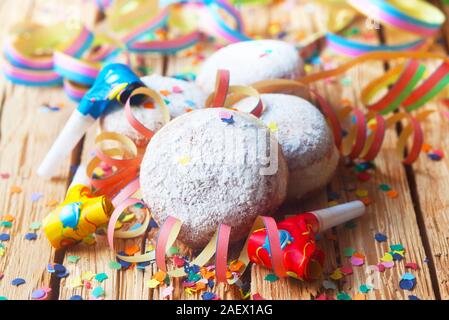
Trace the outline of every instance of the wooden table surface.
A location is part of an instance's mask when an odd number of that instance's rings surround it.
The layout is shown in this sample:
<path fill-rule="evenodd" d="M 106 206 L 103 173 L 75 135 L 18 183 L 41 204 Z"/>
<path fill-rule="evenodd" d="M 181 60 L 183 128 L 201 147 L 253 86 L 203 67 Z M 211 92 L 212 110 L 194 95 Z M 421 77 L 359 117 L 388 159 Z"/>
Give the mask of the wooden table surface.
<path fill-rule="evenodd" d="M 259 294 L 266 299 L 312 299 L 324 293 L 334 298 L 343 291 L 353 298 L 380 299 L 409 299 L 410 294 L 422 299 L 449 299 L 449 195 L 449 160 L 431 161 L 424 153 L 413 166 L 404 166 L 394 152 L 398 137 L 398 129 L 389 131 L 381 153 L 375 161 L 376 169 L 371 179 L 365 183 L 356 179 L 353 169 L 342 164 L 328 188 L 313 198 L 283 212 L 322 208 L 328 205 L 330 191 L 340 195 L 340 202 L 356 199 L 356 190 L 367 190 L 372 201 L 365 216 L 351 225 L 338 227 L 323 235 L 319 243 L 327 255 L 324 279 L 328 280 L 336 268 L 351 265 L 345 254 L 351 247 L 366 256 L 365 265 L 353 268 L 353 273 L 333 282 L 337 288 L 331 289 L 321 281 L 306 283 L 291 279 L 284 279 L 273 282 L 264 279 L 271 271 L 254 265 L 246 280 L 250 282 L 251 294 Z M 49 181 L 38 177 L 35 172 L 38 165 L 65 123 L 75 105 L 66 97 L 61 88 L 32 88 L 14 85 L 0 76 L 0 218 L 8 213 L 15 218 L 12 228 L 0 227 L 0 233 L 10 233 L 10 241 L 0 242 L 5 248 L 0 260 L 0 295 L 12 299 L 30 299 L 32 291 L 41 288 L 52 288 L 50 299 L 67 299 L 76 294 L 88 300 L 92 291 L 82 287 L 73 288 L 71 281 L 86 272 L 107 274 L 109 278 L 100 284 L 94 281 L 93 287 L 100 285 L 105 289 L 105 299 L 161 299 L 163 287 L 151 289 L 145 284 L 157 270 L 154 264 L 145 269 L 113 270 L 107 265 L 115 258 L 102 236 L 97 237 L 97 244 L 93 246 L 82 244 L 63 252 L 53 250 L 40 229 L 36 241 L 25 240 L 25 236 L 33 222 L 41 221 L 51 209 L 51 202 L 62 200 L 72 175 L 72 168 L 89 157 L 96 132 L 95 128 L 88 133 L 82 143 L 57 171 L 57 177 Z M 293 6 L 282 4 L 241 8 L 248 33 L 269 37 L 274 26 L 288 27 L 304 34 L 319 30 L 326 13 L 307 3 Z M 92 23 L 93 18 L 81 0 L 68 1 L 46 0 L 1 0 L 0 5 L 0 42 L 6 37 L 11 26 L 21 20 L 47 21 L 69 16 L 86 18 Z M 359 94 L 364 85 L 385 72 L 393 63 L 372 62 L 355 68 L 335 81 L 317 83 L 316 88 L 336 106 L 344 99 L 363 109 Z M 155 55 L 145 58 L 146 66 L 159 74 L 170 75 L 190 70 L 198 58 L 181 54 L 165 57 Z M 424 125 L 425 142 L 449 154 L 448 122 L 434 114 Z M 364 20 L 354 25 L 362 30 L 359 37 L 374 43 L 398 43 L 410 37 L 401 32 L 384 28 L 379 32 L 374 29 L 372 37 L 365 37 Z M 406 251 L 404 259 L 382 273 L 372 270 L 393 244 L 402 244 Z M 222 299 L 242 299 L 238 289 L 218 284 L 213 291 Z M 47 265 L 52 262 L 63 263 L 71 274 L 62 280 L 47 273 Z M 170 299 L 200 299 L 200 293 L 189 294 L 184 291 L 179 279 L 173 282 L 174 290 Z M 402 290 L 399 285 L 402 275 L 411 271 L 416 277 L 417 283 L 413 291 Z M 144 247 L 151 242 L 152 234 L 139 239 L 118 241 L 119 249 L 134 244 Z M 431 50 L 447 52 L 447 24 L 442 32 L 442 41 Z M 397 198 L 391 198 L 378 188 L 380 184 L 388 184 L 399 193 Z M 59 112 L 42 112 L 42 104 L 64 104 Z M 378 287 L 360 296 L 360 286 L 374 281 Z M 377 242 L 373 237 L 378 231 L 388 237 L 387 242 Z M 444 107 L 438 98 L 425 107 L 435 109 Z M 22 278 L 27 282 L 17 287 L 10 283 L 14 278 Z M 68 256 L 78 255 L 80 259 L 76 264 L 68 262 Z M 417 263 L 419 270 L 406 269 L 405 263 Z M 435 68 L 437 61 L 425 61 L 430 68 Z M 31 201 L 39 194 L 43 195 L 38 201 Z M 206 56 L 212 50 L 204 50 Z"/>

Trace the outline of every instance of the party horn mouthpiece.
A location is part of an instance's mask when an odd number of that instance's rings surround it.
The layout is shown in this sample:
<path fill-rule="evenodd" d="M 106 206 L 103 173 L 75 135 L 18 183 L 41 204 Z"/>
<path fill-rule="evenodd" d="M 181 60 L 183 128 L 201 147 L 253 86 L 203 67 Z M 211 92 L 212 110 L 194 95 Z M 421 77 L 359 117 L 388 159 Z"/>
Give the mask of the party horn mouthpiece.
<path fill-rule="evenodd" d="M 119 102 L 123 104 L 127 101 L 133 90 L 144 85 L 128 66 L 121 64 L 109 64 L 102 69 L 97 78 L 92 88 L 86 94 L 75 111 L 74 111 L 43 161 L 37 171 L 38 175 L 45 177 L 52 177 L 60 164 L 71 152 L 87 131 L 104 112 L 110 106 Z"/>
<path fill-rule="evenodd" d="M 365 213 L 365 205 L 360 201 L 354 201 L 347 203 L 324 209 L 311 212 L 316 215 L 320 225 L 319 230 L 324 231 L 344 223 L 361 216 Z"/>

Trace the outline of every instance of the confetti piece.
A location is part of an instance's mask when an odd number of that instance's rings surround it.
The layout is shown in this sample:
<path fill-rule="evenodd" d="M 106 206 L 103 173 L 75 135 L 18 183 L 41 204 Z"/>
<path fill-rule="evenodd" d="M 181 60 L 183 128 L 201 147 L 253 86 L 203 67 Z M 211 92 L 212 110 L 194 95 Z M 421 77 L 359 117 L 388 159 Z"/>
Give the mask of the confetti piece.
<path fill-rule="evenodd" d="M 162 292 L 162 298 L 165 298 L 170 296 L 171 295 L 172 295 L 174 288 L 173 286 L 169 286 L 165 288 L 164 288 Z"/>
<path fill-rule="evenodd" d="M 363 293 L 368 293 L 372 288 L 372 286 L 366 284 L 362 284 L 359 288 L 360 292 Z"/>
<path fill-rule="evenodd" d="M 83 300 L 83 298 L 79 295 L 74 295 L 70 297 L 70 300 Z"/>
<path fill-rule="evenodd" d="M 25 235 L 25 239 L 30 241 L 38 239 L 37 238 L 37 234 L 35 233 L 28 233 Z"/>
<path fill-rule="evenodd" d="M 159 281 L 155 279 L 150 279 L 152 280 L 147 281 L 147 287 L 148 287 L 152 289 L 153 289 L 160 285 L 160 282 Z"/>
<path fill-rule="evenodd" d="M 180 268 L 178 267 L 183 267 L 185 265 L 186 261 L 178 256 L 174 256 L 173 261 L 176 266 L 176 267 Z"/>
<path fill-rule="evenodd" d="M 342 272 L 338 267 L 337 269 L 333 271 L 333 273 L 328 277 L 331 278 L 333 280 L 338 280 L 342 278 L 343 278 L 344 274 Z"/>
<path fill-rule="evenodd" d="M 201 297 L 202 297 L 203 300 L 213 300 L 217 297 L 216 296 L 214 293 L 210 292 L 204 292 Z"/>
<path fill-rule="evenodd" d="M 12 215 L 8 214 L 6 215 L 4 215 L 1 220 L 5 221 L 6 222 L 10 222 L 12 223 L 15 219 Z"/>
<path fill-rule="evenodd" d="M 377 267 L 379 272 L 384 272 L 385 270 L 385 266 L 382 264 L 378 264 Z"/>
<path fill-rule="evenodd" d="M 83 271 L 81 278 L 86 281 L 90 281 L 95 277 L 95 273 L 94 273 L 90 271 L 85 271 L 84 273 Z"/>
<path fill-rule="evenodd" d="M 380 263 L 386 268 L 390 268 L 394 267 L 394 262 L 392 261 L 389 261 L 385 262 Z"/>
<path fill-rule="evenodd" d="M 405 268 L 409 268 L 415 271 L 420 269 L 418 265 L 416 263 L 412 263 L 410 262 L 405 264 Z"/>
<path fill-rule="evenodd" d="M 343 253 L 345 257 L 352 257 L 353 254 L 356 253 L 356 250 L 353 248 L 348 247 L 344 249 L 344 253 Z"/>
<path fill-rule="evenodd" d="M 160 90 L 160 93 L 164 96 L 166 97 L 170 95 L 170 91 L 166 90 Z"/>
<path fill-rule="evenodd" d="M 2 233 L 4 234 L 0 234 L 0 241 L 9 241 L 10 239 L 10 235 L 6 233 Z"/>
<path fill-rule="evenodd" d="M 361 172 L 356 175 L 356 177 L 359 181 L 364 182 L 369 181 L 371 179 L 371 175 L 369 173 L 365 172 Z"/>
<path fill-rule="evenodd" d="M 30 229 L 31 230 L 35 231 L 40 229 L 41 227 L 41 222 L 33 222 L 32 224 L 31 222 Z"/>
<path fill-rule="evenodd" d="M 360 198 L 363 198 L 368 196 L 368 191 L 364 189 L 358 189 L 357 191 L 356 189 L 355 195 Z"/>
<path fill-rule="evenodd" d="M 44 196 L 43 193 L 33 193 L 30 198 L 31 198 L 32 203 L 33 202 L 36 202 L 42 198 Z"/>
<path fill-rule="evenodd" d="M 254 294 L 252 296 L 252 300 L 266 300 L 258 293 Z"/>
<path fill-rule="evenodd" d="M 409 300 L 420 300 L 417 296 L 413 295 L 410 295 L 408 296 Z"/>
<path fill-rule="evenodd" d="M 115 261 L 110 261 L 108 265 L 110 266 L 108 267 L 114 270 L 120 270 L 121 268 L 121 264 Z"/>
<path fill-rule="evenodd" d="M 398 196 L 398 192 L 394 190 L 391 190 L 386 193 L 389 198 L 397 198 Z"/>
<path fill-rule="evenodd" d="M 171 256 L 179 253 L 179 249 L 176 247 L 170 247 L 168 251 L 168 255 Z M 196 271 L 197 272 L 200 270 Z"/>
<path fill-rule="evenodd" d="M 353 300 L 366 300 L 366 298 L 365 294 L 361 293 L 356 293 L 358 294 L 354 295 Z"/>
<path fill-rule="evenodd" d="M 405 249 L 402 244 L 396 244 L 394 245 L 390 245 L 390 249 L 393 251 L 403 251 Z"/>
<path fill-rule="evenodd" d="M 358 257 L 352 256 L 354 257 L 351 257 L 350 261 L 353 266 L 362 266 L 364 263 L 364 259 Z"/>
<path fill-rule="evenodd" d="M 404 290 L 412 291 L 414 288 L 416 284 L 416 279 L 411 280 L 405 279 L 401 279 L 399 283 L 400 288 Z"/>
<path fill-rule="evenodd" d="M 385 262 L 389 262 L 393 261 L 393 256 L 389 253 L 385 253 L 385 254 L 381 259 L 381 261 Z"/>
<path fill-rule="evenodd" d="M 174 93 L 178 94 L 183 93 L 182 87 L 181 89 L 179 86 L 173 86 L 172 91 Z"/>
<path fill-rule="evenodd" d="M 125 252 L 127 256 L 131 256 L 140 251 L 140 247 L 139 246 L 135 244 L 135 245 L 130 246 L 125 248 Z"/>
<path fill-rule="evenodd" d="M 108 279 L 108 275 L 105 273 L 100 273 L 95 275 L 95 280 L 96 280 L 101 283 L 106 280 Z"/>
<path fill-rule="evenodd" d="M 325 280 L 323 282 L 323 287 L 327 290 L 336 290 L 337 288 L 337 286 L 333 281 Z"/>
<path fill-rule="evenodd" d="M 180 163 L 182 165 L 187 165 L 191 160 L 191 158 L 187 156 L 182 157 L 178 158 L 178 163 Z"/>
<path fill-rule="evenodd" d="M 337 294 L 337 300 L 351 300 L 351 298 L 348 294 L 344 292 L 341 292 Z"/>
<path fill-rule="evenodd" d="M 376 233 L 375 236 L 375 240 L 378 242 L 385 242 L 387 240 L 387 236 L 384 234 L 380 233 Z"/>
<path fill-rule="evenodd" d="M 167 273 L 163 271 L 158 271 L 153 277 L 153 279 L 158 280 L 156 281 L 162 282 L 164 281 L 167 275 Z"/>
<path fill-rule="evenodd" d="M 42 300 L 48 297 L 48 295 L 46 291 L 42 289 L 38 289 L 34 291 L 33 291 L 31 295 L 31 298 L 34 300 Z"/>
<path fill-rule="evenodd" d="M 345 275 L 349 275 L 353 274 L 353 270 L 351 266 L 344 266 L 346 267 L 341 267 L 340 269 L 343 273 Z"/>
<path fill-rule="evenodd" d="M 80 259 L 80 257 L 75 255 L 71 255 L 67 257 L 67 259 L 69 263 L 73 263 L 76 264 Z"/>
<path fill-rule="evenodd" d="M 103 297 L 105 294 L 105 290 L 100 286 L 96 287 L 96 288 L 92 290 L 92 296 L 96 298 Z"/>
<path fill-rule="evenodd" d="M 234 123 L 233 114 L 227 111 L 220 111 L 219 114 L 220 120 L 228 124 L 230 124 Z"/>
<path fill-rule="evenodd" d="M 275 274 L 269 274 L 265 276 L 264 280 L 271 282 L 275 282 L 275 281 L 279 280 L 279 276 L 278 278 Z"/>
<path fill-rule="evenodd" d="M 48 207 L 53 207 L 57 205 L 58 205 L 59 201 L 55 200 L 51 200 L 47 202 L 46 205 Z"/>
<path fill-rule="evenodd" d="M 4 173 L 0 173 L 0 178 L 5 180 L 9 178 L 10 176 L 10 174 L 8 173 L 2 172 Z"/>
<path fill-rule="evenodd" d="M 20 194 L 22 192 L 22 188 L 16 185 L 12 185 L 14 186 L 11 186 L 10 191 L 12 194 Z"/>
<path fill-rule="evenodd" d="M 11 283 L 12 285 L 17 287 L 26 283 L 26 281 L 22 278 L 16 278 L 12 280 Z"/>
<path fill-rule="evenodd" d="M 75 277 L 70 280 L 70 285 L 69 283 L 70 288 L 75 289 L 73 288 L 78 288 L 83 286 L 83 283 L 80 276 L 77 276 Z"/>
<path fill-rule="evenodd" d="M 388 191 L 392 190 L 392 189 L 389 185 L 385 184 L 380 184 L 379 186 L 380 190 L 387 192 Z"/>
<path fill-rule="evenodd" d="M 267 124 L 267 125 L 271 132 L 276 132 L 278 131 L 278 127 L 276 122 L 271 122 Z"/>

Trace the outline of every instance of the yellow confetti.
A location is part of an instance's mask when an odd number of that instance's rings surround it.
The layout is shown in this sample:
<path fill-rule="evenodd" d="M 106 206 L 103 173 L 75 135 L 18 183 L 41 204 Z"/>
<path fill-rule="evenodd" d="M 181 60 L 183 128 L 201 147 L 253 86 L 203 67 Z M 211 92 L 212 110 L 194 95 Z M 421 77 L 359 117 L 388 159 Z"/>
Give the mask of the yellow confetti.
<path fill-rule="evenodd" d="M 74 289 L 75 288 L 82 287 L 83 284 L 82 283 L 81 277 L 77 276 L 73 278 L 70 281 L 70 288 Z"/>
<path fill-rule="evenodd" d="M 187 156 L 183 156 L 185 157 L 178 158 L 178 162 L 182 165 L 187 165 L 191 160 L 191 158 Z"/>
<path fill-rule="evenodd" d="M 340 269 L 341 268 L 337 268 L 329 277 L 333 280 L 338 280 L 342 278 L 343 278 L 344 275 Z"/>
<path fill-rule="evenodd" d="M 117 221 L 115 225 L 115 230 L 117 230 L 121 228 L 122 228 L 123 224 L 122 222 L 118 221 Z"/>
<path fill-rule="evenodd" d="M 363 189 L 359 189 L 355 191 L 355 195 L 360 198 L 364 198 L 368 196 L 368 191 Z"/>
<path fill-rule="evenodd" d="M 339 203 L 340 202 L 333 200 L 335 201 L 329 201 L 328 203 L 328 207 L 333 207 L 338 205 Z"/>
<path fill-rule="evenodd" d="M 152 280 L 147 281 L 147 287 L 151 288 L 152 289 L 153 289 L 159 286 L 160 284 L 160 282 L 159 281 L 155 279 L 150 279 Z"/>
<path fill-rule="evenodd" d="M 385 262 L 389 262 L 393 261 L 393 256 L 389 253 L 385 253 L 385 254 L 381 259 L 381 261 Z"/>
<path fill-rule="evenodd" d="M 95 273 L 94 273 L 90 271 L 86 271 L 82 273 L 81 279 L 83 280 L 90 281 L 95 277 Z"/>
<path fill-rule="evenodd" d="M 98 177 L 100 177 L 104 176 L 105 173 L 103 169 L 99 167 L 98 167 L 94 169 L 93 174 Z"/>
<path fill-rule="evenodd" d="M 135 214 L 129 214 L 123 217 L 125 218 L 122 219 L 122 223 L 123 221 L 124 223 L 132 221 L 135 217 Z"/>
<path fill-rule="evenodd" d="M 0 257 L 4 256 L 5 252 L 5 249 L 1 247 L 0 248 Z"/>
<path fill-rule="evenodd" d="M 274 122 L 269 122 L 271 123 L 267 123 L 269 124 L 267 125 L 271 132 L 275 132 L 278 131 L 278 127 L 276 123 Z"/>

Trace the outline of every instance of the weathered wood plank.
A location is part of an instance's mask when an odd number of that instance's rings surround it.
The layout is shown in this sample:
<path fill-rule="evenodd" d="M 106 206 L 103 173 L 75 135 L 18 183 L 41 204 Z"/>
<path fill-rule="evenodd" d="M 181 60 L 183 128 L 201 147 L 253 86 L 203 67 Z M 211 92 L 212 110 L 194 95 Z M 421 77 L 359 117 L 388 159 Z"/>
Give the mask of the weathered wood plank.
<path fill-rule="evenodd" d="M 448 189 L 449 169 L 449 162 L 446 157 L 439 162 L 431 161 L 423 151 L 419 158 L 411 167 L 412 174 L 411 181 L 415 197 L 418 219 L 424 239 L 428 246 L 429 265 L 434 273 L 435 281 L 441 299 L 449 299 L 449 240 L 448 236 L 449 232 L 448 222 L 449 216 L 447 209 L 449 201 L 445 195 Z M 447 155 L 449 148 L 449 140 L 444 133 L 449 129 L 449 120 L 436 111 L 422 124 L 424 132 L 424 142 L 435 148 L 443 151 Z M 385 37 L 387 43 L 395 44 L 399 42 L 412 41 L 414 36 L 391 29 L 385 29 Z M 440 99 L 448 97 L 449 91 L 447 87 L 439 96 L 415 113 L 425 110 L 433 110 L 440 111 L 446 108 Z M 423 60 L 422 62 L 428 69 L 429 74 L 439 66 L 441 62 L 433 60 Z M 443 44 L 437 43 L 431 50 L 448 54 Z M 444 27 L 442 37 L 447 39 L 448 31 Z M 445 5 L 445 13 L 449 17 L 449 9 Z M 398 65 L 394 61 L 391 66 Z"/>
<path fill-rule="evenodd" d="M 56 168 L 57 176 L 50 181 L 38 177 L 35 172 L 39 163 L 43 158 L 71 112 L 72 106 L 60 88 L 42 89 L 30 88 L 12 85 L 2 77 L 0 84 L 2 89 L 1 138 L 0 150 L 1 158 L 0 171 L 12 174 L 9 179 L 0 181 L 1 199 L 0 203 L 1 211 L 0 216 L 4 214 L 12 214 L 15 218 L 13 228 L 9 230 L 1 230 L 11 234 L 11 240 L 3 243 L 7 246 L 5 257 L 0 257 L 0 270 L 6 275 L 0 283 L 0 294 L 12 299 L 25 299 L 30 298 L 31 292 L 38 288 L 50 286 L 50 274 L 46 272 L 46 265 L 54 260 L 51 247 L 42 232 L 38 231 L 38 239 L 34 241 L 25 240 L 24 236 L 29 230 L 31 222 L 40 221 L 52 209 L 45 205 L 51 200 L 59 200 L 64 197 L 69 171 L 70 159 L 65 159 L 62 167 Z M 2 30 L 2 36 L 7 33 L 12 24 L 24 19 L 29 21 L 40 14 L 40 8 L 35 5 L 35 1 L 2 1 L 1 9 L 2 19 L 5 26 Z M 43 112 L 43 104 L 54 105 L 65 105 L 60 112 Z M 18 277 L 24 278 L 27 283 L 19 287 L 11 286 L 11 280 Z M 11 188 L 16 185 L 23 190 L 18 194 L 11 194 Z M 30 198 L 42 192 L 43 197 L 33 203 Z"/>
<path fill-rule="evenodd" d="M 337 228 L 338 242 L 343 264 L 349 264 L 349 259 L 344 258 L 344 250 L 349 247 L 357 250 L 366 256 L 366 261 L 364 267 L 354 267 L 354 275 L 344 279 L 342 290 L 353 296 L 360 293 L 359 286 L 365 284 L 372 278 L 379 286 L 379 290 L 372 290 L 366 295 L 366 299 L 408 299 L 409 295 L 413 294 L 423 299 L 433 299 L 435 296 L 432 286 L 429 268 L 423 261 L 426 256 L 412 201 L 411 192 L 405 171 L 395 152 L 397 137 L 395 130 L 390 130 L 387 134 L 381 151 L 375 162 L 376 168 L 373 178 L 367 182 L 355 181 L 355 188 L 368 191 L 372 204 L 368 206 L 366 215 L 357 221 L 357 228 L 349 229 L 342 226 Z M 354 68 L 343 77 L 339 77 L 334 84 L 326 84 L 326 95 L 334 105 L 339 105 L 343 99 L 348 99 L 353 105 L 363 109 L 364 107 L 359 98 L 360 93 L 364 86 L 376 77 L 380 76 L 384 73 L 383 62 L 373 62 Z M 385 252 L 390 251 L 388 246 L 401 243 L 406 249 L 405 259 L 383 273 L 376 273 L 370 278 L 369 266 L 378 264 Z M 417 284 L 412 293 L 399 288 L 399 281 L 406 270 L 404 266 L 405 262 L 417 262 L 422 268 L 414 273 L 417 279 Z M 354 176 L 347 167 L 340 172 L 340 180 L 333 185 L 334 190 L 343 194 L 345 200 L 352 200 L 356 198 L 354 191 L 350 192 L 345 190 L 351 189 L 345 177 Z M 383 183 L 389 184 L 400 195 L 395 199 L 389 198 L 378 186 Z M 386 243 L 377 243 L 374 238 L 376 232 L 384 233 L 389 237 Z M 362 34 L 366 33 L 363 20 L 358 26 Z M 349 79 L 350 85 L 342 84 Z M 363 39 L 361 35 L 354 38 Z M 372 38 L 373 43 L 377 40 Z"/>

